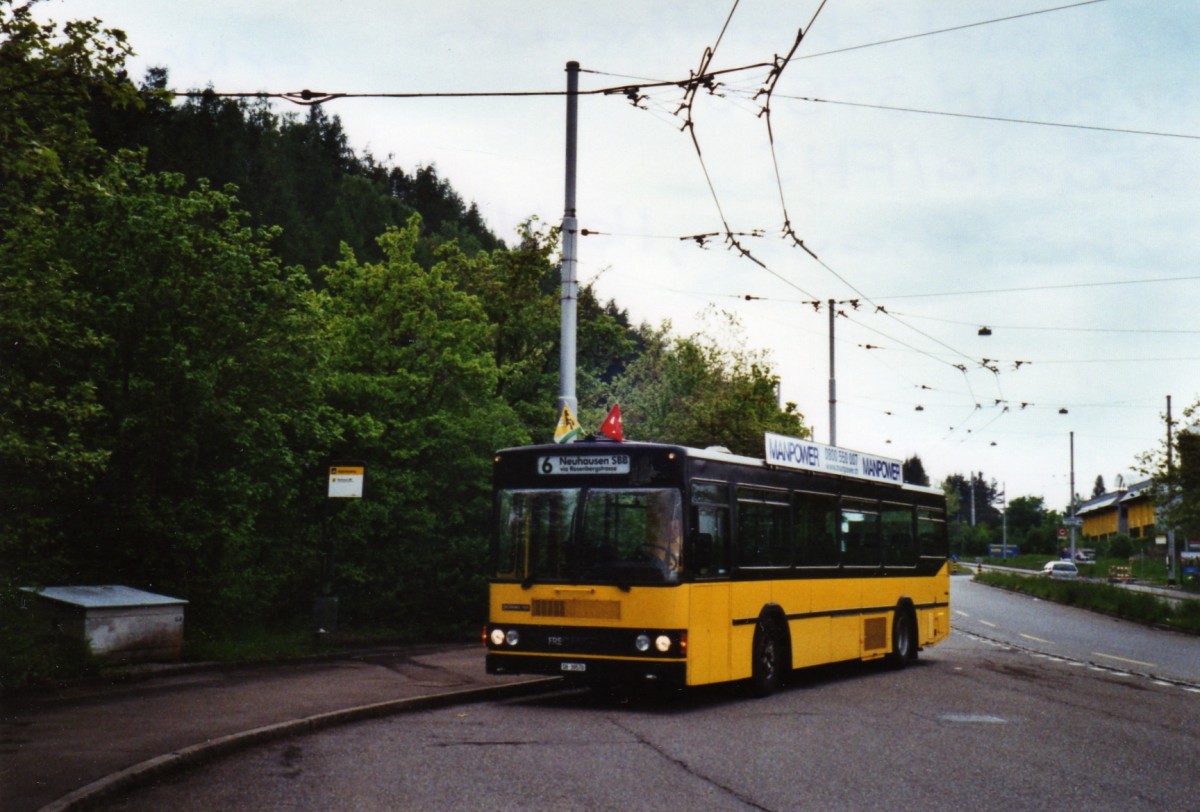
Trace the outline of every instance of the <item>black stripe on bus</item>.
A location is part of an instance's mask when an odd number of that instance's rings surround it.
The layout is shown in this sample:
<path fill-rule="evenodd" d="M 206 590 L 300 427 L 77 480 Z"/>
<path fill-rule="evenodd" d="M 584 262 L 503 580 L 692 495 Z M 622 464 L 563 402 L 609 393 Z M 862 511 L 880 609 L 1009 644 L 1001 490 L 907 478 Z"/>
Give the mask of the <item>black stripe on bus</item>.
<path fill-rule="evenodd" d="M 837 610 L 823 612 L 793 613 L 785 615 L 787 621 L 812 619 L 826 617 L 839 617 L 881 614 L 893 611 L 894 606 L 855 609 Z M 934 602 L 930 603 L 914 605 L 915 609 L 923 610 L 938 608 L 945 608 L 949 607 L 949 602 Z M 736 618 L 731 622 L 735 626 L 752 625 L 758 622 L 758 617 L 751 618 Z"/>

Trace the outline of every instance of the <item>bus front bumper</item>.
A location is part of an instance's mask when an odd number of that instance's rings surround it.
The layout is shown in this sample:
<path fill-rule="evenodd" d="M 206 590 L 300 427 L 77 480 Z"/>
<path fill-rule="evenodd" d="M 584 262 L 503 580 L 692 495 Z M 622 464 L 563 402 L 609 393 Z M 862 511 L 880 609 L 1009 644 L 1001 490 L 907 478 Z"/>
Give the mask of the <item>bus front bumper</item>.
<path fill-rule="evenodd" d="M 562 676 L 574 682 L 593 684 L 649 684 L 675 688 L 686 686 L 686 661 L 679 660 L 669 661 L 653 659 L 607 659 L 561 655 L 514 654 L 489 651 L 486 657 L 486 669 L 488 674 L 528 674 Z"/>

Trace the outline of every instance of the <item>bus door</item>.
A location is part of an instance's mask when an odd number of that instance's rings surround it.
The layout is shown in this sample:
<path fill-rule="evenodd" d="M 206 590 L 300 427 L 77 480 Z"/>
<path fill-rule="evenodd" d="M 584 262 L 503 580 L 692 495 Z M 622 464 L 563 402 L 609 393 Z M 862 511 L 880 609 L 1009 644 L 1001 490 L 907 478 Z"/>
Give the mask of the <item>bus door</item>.
<path fill-rule="evenodd" d="M 719 503 L 725 500 L 723 487 L 714 483 L 708 487 L 693 487 L 694 501 L 706 501 L 710 503 L 692 506 L 690 518 L 691 545 L 690 565 L 694 582 L 690 585 L 688 679 L 689 685 L 728 680 L 730 676 L 730 650 L 731 616 L 729 572 L 729 508 Z"/>

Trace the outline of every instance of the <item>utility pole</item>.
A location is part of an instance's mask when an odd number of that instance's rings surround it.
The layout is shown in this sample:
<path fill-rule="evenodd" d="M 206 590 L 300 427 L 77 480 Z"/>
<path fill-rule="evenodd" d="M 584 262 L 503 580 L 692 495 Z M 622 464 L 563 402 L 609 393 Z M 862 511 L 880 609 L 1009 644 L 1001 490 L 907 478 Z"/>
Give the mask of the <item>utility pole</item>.
<path fill-rule="evenodd" d="M 829 446 L 836 446 L 836 390 L 834 338 L 835 330 L 835 300 L 831 298 L 828 302 L 829 318 Z"/>
<path fill-rule="evenodd" d="M 573 414 L 578 415 L 578 403 L 576 395 L 576 347 L 578 284 L 577 277 L 577 250 L 578 222 L 576 218 L 576 168 L 579 62 L 571 61 L 566 64 L 567 78 L 566 153 L 565 168 L 565 203 L 562 230 L 560 367 L 560 389 L 557 410 L 560 414 L 564 406 L 568 406 Z"/>
<path fill-rule="evenodd" d="M 1075 479 L 1074 456 L 1074 434 L 1072 430 L 1070 433 L 1070 471 L 1069 518 L 1068 522 L 1070 529 L 1070 557 L 1071 561 L 1075 561 L 1076 557 L 1076 529 L 1078 521 L 1075 514 Z"/>
<path fill-rule="evenodd" d="M 1168 394 L 1166 406 L 1167 442 L 1167 476 L 1168 498 L 1167 503 L 1169 506 L 1174 497 L 1174 476 L 1171 398 Z M 1168 524 L 1167 531 L 1167 566 L 1168 586 L 1174 586 L 1176 582 L 1176 572 L 1175 561 L 1176 557 L 1174 529 Z"/>
<path fill-rule="evenodd" d="M 976 524 L 976 507 L 975 484 L 976 476 L 974 471 L 972 471 L 969 483 L 970 505 L 970 523 L 973 528 Z"/>
<path fill-rule="evenodd" d="M 1002 550 L 1007 556 L 1007 487 L 1005 482 L 1002 486 L 1004 490 L 1001 495 L 1001 500 L 1003 505 L 1002 518 Z"/>

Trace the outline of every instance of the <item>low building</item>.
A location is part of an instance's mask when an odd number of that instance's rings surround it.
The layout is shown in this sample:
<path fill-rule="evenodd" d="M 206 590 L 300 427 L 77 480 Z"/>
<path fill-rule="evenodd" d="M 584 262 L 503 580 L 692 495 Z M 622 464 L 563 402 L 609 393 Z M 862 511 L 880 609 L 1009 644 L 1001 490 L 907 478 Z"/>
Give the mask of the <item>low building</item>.
<path fill-rule="evenodd" d="M 1083 521 L 1082 534 L 1085 539 L 1098 541 L 1107 539 L 1116 534 L 1125 534 L 1135 539 L 1154 538 L 1156 517 L 1155 494 L 1152 480 L 1145 480 L 1127 488 L 1103 494 L 1085 502 L 1077 508 L 1076 515 Z"/>
<path fill-rule="evenodd" d="M 67 586 L 22 589 L 31 596 L 27 604 L 35 617 L 55 631 L 85 640 L 94 654 L 109 660 L 124 662 L 170 661 L 181 659 L 186 600 L 151 593 L 125 586 L 103 586 Z"/>

